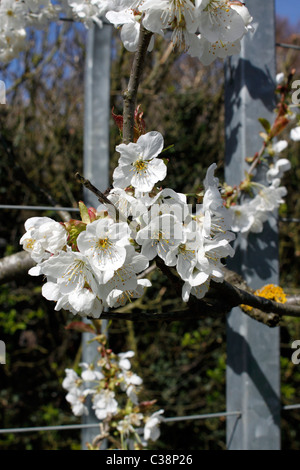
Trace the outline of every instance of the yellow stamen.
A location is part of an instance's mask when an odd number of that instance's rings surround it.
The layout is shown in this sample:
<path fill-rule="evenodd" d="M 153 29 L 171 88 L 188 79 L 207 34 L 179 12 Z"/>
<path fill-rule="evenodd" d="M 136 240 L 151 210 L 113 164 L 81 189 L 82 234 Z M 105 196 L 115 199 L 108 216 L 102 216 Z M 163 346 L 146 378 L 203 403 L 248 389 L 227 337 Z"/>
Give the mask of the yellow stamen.
<path fill-rule="evenodd" d="M 102 249 L 100 250 L 104 250 L 109 246 L 109 242 L 107 237 L 103 239 L 99 239 L 96 244 L 96 247 Z"/>
<path fill-rule="evenodd" d="M 138 173 L 142 173 L 140 172 L 146 173 L 148 162 L 143 160 L 138 160 L 133 164 L 135 168 Z"/>
<path fill-rule="evenodd" d="M 30 250 L 33 249 L 34 244 L 35 240 L 33 239 L 28 239 L 26 244 L 26 248 Z"/>

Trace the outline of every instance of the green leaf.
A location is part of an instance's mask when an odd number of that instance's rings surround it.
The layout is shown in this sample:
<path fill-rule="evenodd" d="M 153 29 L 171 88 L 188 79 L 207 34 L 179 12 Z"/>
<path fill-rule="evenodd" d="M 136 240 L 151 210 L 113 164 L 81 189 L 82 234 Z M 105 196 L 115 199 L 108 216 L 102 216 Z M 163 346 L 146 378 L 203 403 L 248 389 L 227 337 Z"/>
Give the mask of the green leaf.
<path fill-rule="evenodd" d="M 161 153 L 163 153 L 175 147 L 175 146 L 176 145 L 172 144 L 163 149 Z"/>
<path fill-rule="evenodd" d="M 271 129 L 271 125 L 269 121 L 267 119 L 263 118 L 260 118 L 258 119 L 261 124 L 267 133 L 269 133 Z"/>
<path fill-rule="evenodd" d="M 81 232 L 86 230 L 86 228 L 87 224 L 79 220 L 72 219 L 69 221 L 64 223 L 66 229 L 69 234 L 69 242 L 75 245 L 76 245 L 78 236 Z"/>
<path fill-rule="evenodd" d="M 89 224 L 90 223 L 90 219 L 88 211 L 88 209 L 85 204 L 81 201 L 79 201 L 79 207 L 81 219 L 85 224 Z"/>

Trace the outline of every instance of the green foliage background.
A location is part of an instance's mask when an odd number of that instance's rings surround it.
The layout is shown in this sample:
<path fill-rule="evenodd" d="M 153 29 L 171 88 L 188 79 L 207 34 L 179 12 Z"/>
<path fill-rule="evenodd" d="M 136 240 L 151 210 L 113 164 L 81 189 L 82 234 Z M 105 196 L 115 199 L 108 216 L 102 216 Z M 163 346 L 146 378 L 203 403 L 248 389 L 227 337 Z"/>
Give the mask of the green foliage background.
<path fill-rule="evenodd" d="M 75 180 L 74 174 L 82 169 L 83 127 L 83 94 L 85 31 L 79 27 L 65 25 L 61 27 L 53 27 L 51 37 L 45 32 L 31 33 L 31 46 L 17 64 L 0 69 L 4 81 L 11 84 L 8 93 L 8 105 L 0 109 L 0 204 L 46 205 L 49 193 L 61 206 L 74 206 L 83 196 L 81 187 Z M 64 327 L 74 319 L 71 313 L 55 312 L 52 304 L 41 297 L 41 279 L 24 276 L 0 287 L 0 337 L 7 345 L 7 365 L 0 365 L 0 428 L 55 425 L 81 422 L 71 412 L 61 385 L 65 368 L 78 364 L 81 356 L 81 335 Z M 166 43 L 158 38 L 156 51 L 149 58 L 138 100 L 142 105 L 147 131 L 158 130 L 164 135 L 166 147 L 172 145 L 165 156 L 169 159 L 168 176 L 164 184 L 179 191 L 188 193 L 201 189 L 207 166 L 216 161 L 219 166 L 218 176 L 222 179 L 224 139 L 223 69 L 221 63 L 205 68 L 191 58 L 169 51 Z M 111 322 L 109 332 L 110 346 L 117 352 L 134 349 L 133 369 L 144 378 L 143 398 L 157 401 L 157 408 L 165 408 L 165 416 L 180 416 L 225 411 L 226 327 L 224 320 L 207 318 L 201 321 L 134 323 L 119 320 Z M 225 418 L 207 420 L 194 420 L 161 425 L 161 439 L 155 444 L 155 448 L 169 450 L 225 450 Z M 80 432 L 62 431 L 25 434 L 0 434 L 0 448 L 4 450 L 33 450 L 80 449 Z M 300 224 L 280 222 L 280 249 L 281 285 L 290 293 L 299 292 Z M 300 367 L 291 363 L 291 342 L 300 337 L 299 319 L 289 319 L 281 327 L 282 403 L 289 404 L 299 402 Z M 19 240 L 24 232 L 24 221 L 31 216 L 44 215 L 58 219 L 59 215 L 51 210 L 43 213 L 14 210 L 1 210 L 0 248 L 2 257 L 20 250 Z M 152 286 L 137 306 L 157 311 L 173 310 L 181 306 L 181 301 L 173 286 L 158 271 L 151 273 Z M 111 105 L 116 112 L 122 113 L 122 91 L 126 88 L 132 56 L 123 50 L 115 34 L 113 47 Z M 300 217 L 299 194 L 300 170 L 298 166 L 299 144 L 295 143 L 285 154 L 292 160 L 293 170 L 287 175 L 288 197 L 280 215 L 287 217 Z M 282 448 L 300 450 L 299 411 L 282 413 Z M 119 157 L 114 150 L 120 139 L 118 130 L 111 119 L 111 173 Z M 281 67 L 287 69 L 299 60 L 292 54 L 288 59 L 279 57 Z"/>

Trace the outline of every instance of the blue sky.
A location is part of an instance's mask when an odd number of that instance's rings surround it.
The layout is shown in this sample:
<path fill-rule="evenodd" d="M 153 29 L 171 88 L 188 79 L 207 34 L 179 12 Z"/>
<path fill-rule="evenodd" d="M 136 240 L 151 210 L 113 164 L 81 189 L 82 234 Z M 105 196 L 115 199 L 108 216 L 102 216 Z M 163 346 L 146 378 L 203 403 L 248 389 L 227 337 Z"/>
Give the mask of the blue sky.
<path fill-rule="evenodd" d="M 293 25 L 299 24 L 300 25 L 300 0 L 275 0 L 275 2 L 276 14 L 277 14 L 283 17 L 287 17 Z M 250 4 L 251 0 L 245 3 L 247 3 L 250 8 Z M 300 31 L 300 26 L 299 28 Z"/>

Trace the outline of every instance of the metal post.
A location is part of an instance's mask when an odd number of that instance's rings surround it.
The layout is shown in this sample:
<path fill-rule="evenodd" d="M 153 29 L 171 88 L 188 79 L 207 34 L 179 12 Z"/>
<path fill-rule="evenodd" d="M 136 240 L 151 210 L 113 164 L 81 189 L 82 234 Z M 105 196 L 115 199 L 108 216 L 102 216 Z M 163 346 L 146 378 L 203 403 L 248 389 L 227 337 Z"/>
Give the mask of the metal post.
<path fill-rule="evenodd" d="M 112 26 L 104 24 L 102 29 L 95 25 L 89 30 L 88 35 L 86 58 L 85 81 L 85 111 L 84 134 L 84 176 L 92 182 L 99 190 L 104 192 L 109 185 L 109 132 L 110 110 L 110 78 L 111 44 Z M 89 363 L 93 362 L 97 356 L 97 347 L 96 343 L 86 344 L 93 336 L 88 333 L 83 333 L 82 338 L 82 361 Z M 86 449 L 86 442 L 92 443 L 93 439 L 100 431 L 96 428 L 84 428 L 82 431 L 82 449 Z M 87 206 L 99 207 L 100 204 L 95 195 L 86 190 L 84 193 L 84 201 Z M 83 424 L 91 424 L 99 422 L 91 408 L 89 416 L 83 418 Z M 107 324 L 107 320 L 102 320 L 102 331 L 106 332 Z"/>
<path fill-rule="evenodd" d="M 242 415 L 239 420 L 229 417 L 227 421 L 227 448 L 237 450 L 274 450 L 280 448 L 280 379 L 279 356 L 279 328 L 272 329 L 255 321 L 236 308 L 229 314 L 227 328 L 227 412 L 241 411 Z M 237 184 L 244 179 L 244 171 L 248 168 L 244 158 L 254 155 L 261 147 L 262 141 L 258 134 L 262 129 L 257 119 L 262 117 L 272 121 L 275 104 L 274 90 L 275 86 L 275 23 L 274 0 L 251 0 L 248 5 L 254 20 L 256 30 L 254 34 L 247 34 L 242 42 L 242 49 L 240 55 L 230 58 L 225 68 L 226 84 L 225 96 L 226 110 L 226 162 L 225 177 L 228 184 Z M 278 235 L 276 213 L 265 224 L 263 233 L 254 236 L 250 235 L 247 240 L 239 235 L 236 244 L 236 256 L 234 262 L 229 267 L 241 273 L 250 286 L 255 289 L 270 283 L 278 284 Z M 261 170 L 255 180 L 264 181 L 264 175 Z"/>

